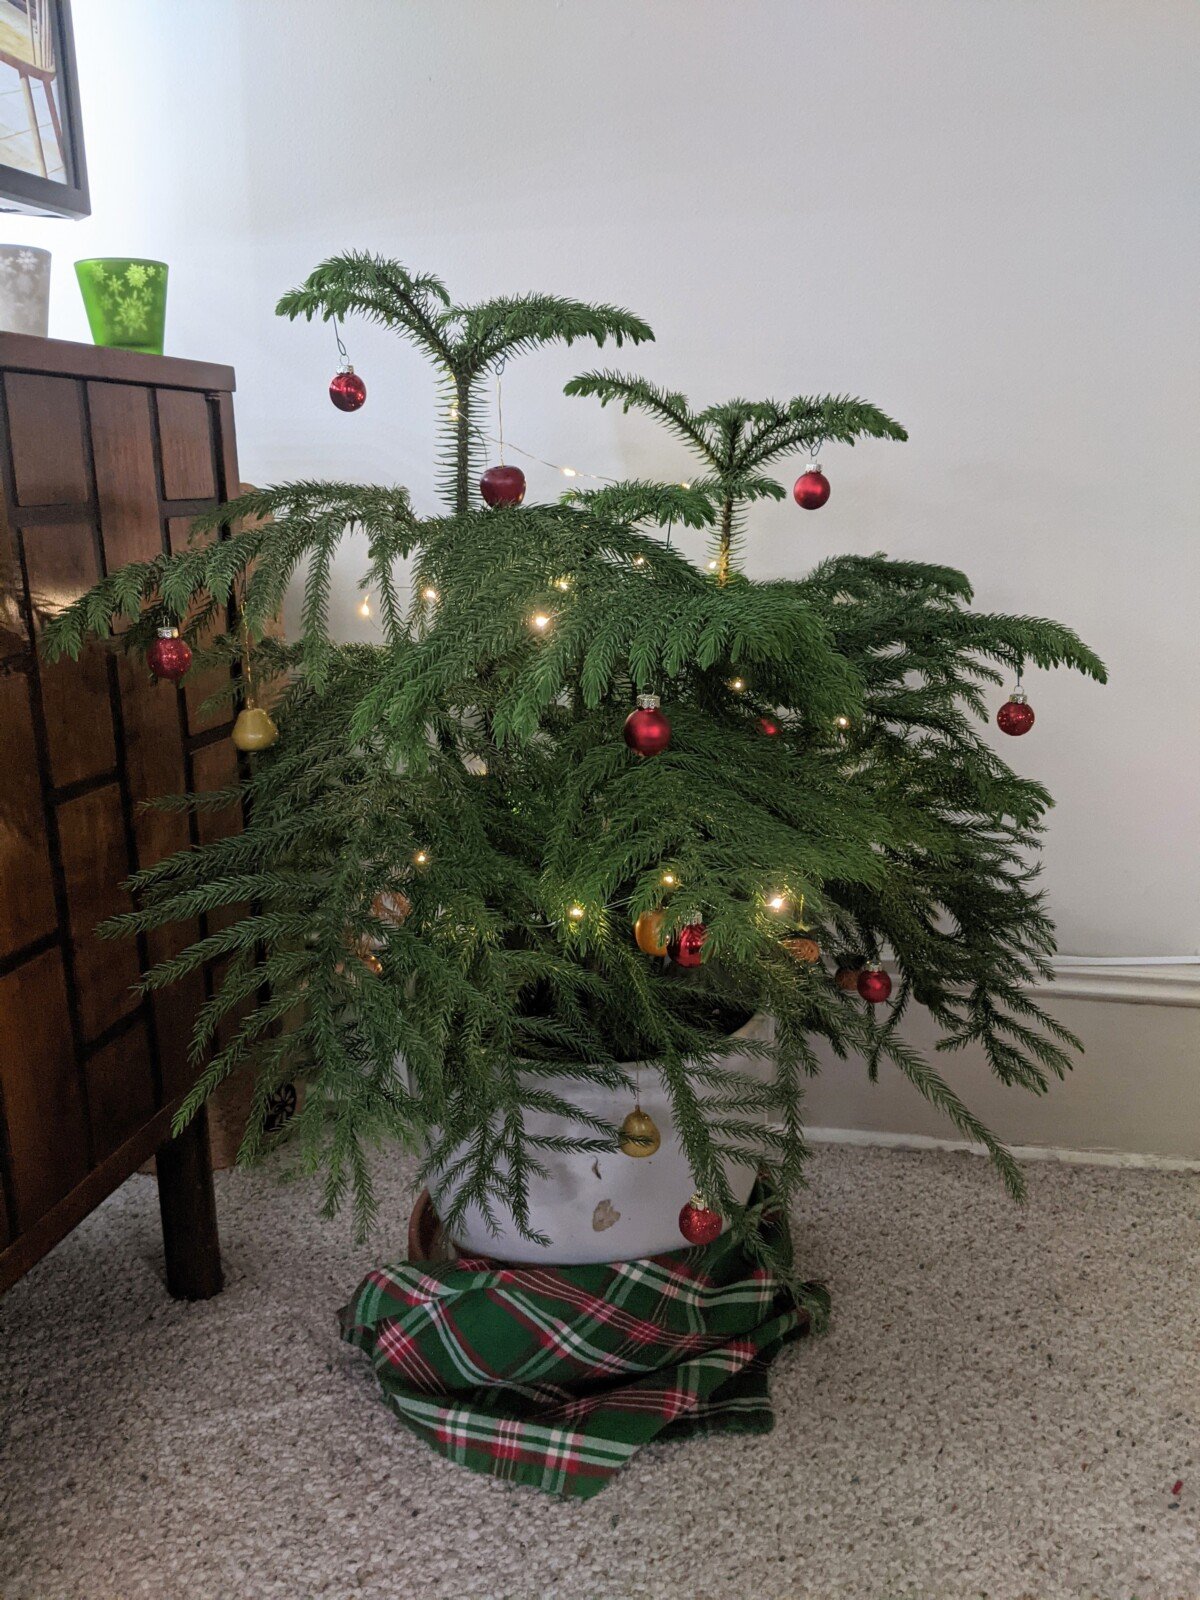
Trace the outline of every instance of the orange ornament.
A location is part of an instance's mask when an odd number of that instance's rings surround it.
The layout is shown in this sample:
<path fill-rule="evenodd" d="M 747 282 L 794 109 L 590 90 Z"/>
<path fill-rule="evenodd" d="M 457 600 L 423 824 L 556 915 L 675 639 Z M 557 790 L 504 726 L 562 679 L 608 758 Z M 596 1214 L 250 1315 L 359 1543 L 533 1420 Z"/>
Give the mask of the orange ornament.
<path fill-rule="evenodd" d="M 837 987 L 844 992 L 857 994 L 858 990 L 859 969 L 840 967 L 836 972 L 834 980 Z"/>
<path fill-rule="evenodd" d="M 781 940 L 782 945 L 797 962 L 814 963 L 820 959 L 820 947 L 816 940 L 807 936 L 797 936 Z"/>
<path fill-rule="evenodd" d="M 634 926 L 635 941 L 643 953 L 655 957 L 666 956 L 668 949 L 667 942 L 663 935 L 666 912 L 663 908 L 642 913 L 636 920 Z"/>

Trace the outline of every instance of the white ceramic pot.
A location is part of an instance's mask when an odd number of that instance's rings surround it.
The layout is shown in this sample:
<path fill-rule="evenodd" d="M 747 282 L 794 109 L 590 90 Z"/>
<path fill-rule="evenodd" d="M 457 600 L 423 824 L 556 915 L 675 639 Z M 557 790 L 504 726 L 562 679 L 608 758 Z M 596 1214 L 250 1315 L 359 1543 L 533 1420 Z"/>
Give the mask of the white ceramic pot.
<path fill-rule="evenodd" d="M 0 245 L 0 331 L 28 334 L 44 337 L 48 334 L 51 255 L 49 251 L 24 245 Z"/>
<path fill-rule="evenodd" d="M 530 1179 L 530 1220 L 533 1230 L 549 1236 L 548 1246 L 534 1245 L 520 1235 L 510 1214 L 497 1207 L 501 1233 L 491 1233 L 477 1209 L 471 1206 L 454 1236 L 460 1248 L 506 1261 L 569 1264 L 634 1259 L 685 1247 L 678 1226 L 678 1213 L 694 1192 L 694 1182 L 675 1127 L 666 1090 L 657 1072 L 641 1069 L 641 1104 L 660 1130 L 661 1146 L 653 1156 L 632 1158 L 617 1152 L 603 1155 L 538 1153 L 548 1177 Z M 563 1077 L 538 1082 L 586 1112 L 619 1126 L 632 1104 L 630 1096 Z M 533 1113 L 527 1120 L 530 1131 L 590 1137 L 590 1128 Z M 748 1199 L 756 1176 L 754 1166 L 730 1163 L 725 1170 L 739 1204 Z M 735 1054 L 724 1063 L 764 1082 L 774 1071 L 771 1059 Z M 733 1038 L 766 1043 L 772 1036 L 771 1019 L 756 1014 Z M 435 1181 L 430 1186 L 435 1209 L 442 1213 L 458 1189 L 453 1184 L 439 1188 Z"/>

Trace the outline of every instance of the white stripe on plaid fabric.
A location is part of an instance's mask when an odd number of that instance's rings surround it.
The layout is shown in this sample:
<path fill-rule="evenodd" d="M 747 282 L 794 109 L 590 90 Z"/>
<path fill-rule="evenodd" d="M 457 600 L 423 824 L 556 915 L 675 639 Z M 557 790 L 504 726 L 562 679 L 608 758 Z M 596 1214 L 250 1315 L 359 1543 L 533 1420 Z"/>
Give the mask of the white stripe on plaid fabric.
<path fill-rule="evenodd" d="M 624 1355 L 626 1351 L 640 1347 L 669 1344 L 685 1352 L 689 1348 L 702 1346 L 701 1336 L 694 1333 L 681 1334 L 665 1328 L 664 1324 L 626 1310 L 618 1301 L 598 1298 L 595 1293 L 575 1288 L 562 1278 L 549 1273 L 531 1271 L 523 1275 L 523 1287 L 569 1306 L 573 1306 L 586 1313 L 585 1320 L 594 1328 L 602 1327 L 628 1333 L 627 1343 L 615 1353 Z"/>
<path fill-rule="evenodd" d="M 638 1447 L 636 1442 L 588 1435 L 580 1432 L 524 1421 L 482 1419 L 470 1409 L 459 1406 L 441 1406 L 406 1395 L 388 1394 L 392 1406 L 424 1431 L 452 1436 L 455 1448 L 476 1444 L 491 1449 L 501 1429 L 524 1449 L 536 1451 L 553 1466 L 565 1465 L 568 1457 L 582 1464 L 617 1468 L 630 1458 Z"/>
<path fill-rule="evenodd" d="M 598 1327 L 596 1317 L 581 1319 L 578 1324 L 562 1322 L 519 1293 L 510 1291 L 496 1294 L 496 1298 L 508 1304 L 546 1336 L 546 1341 L 513 1376 L 523 1381 L 534 1381 L 551 1369 L 565 1356 L 572 1356 L 596 1372 L 616 1376 L 654 1371 L 661 1363 L 661 1359 L 653 1361 L 628 1359 L 616 1351 L 605 1350 L 588 1335 Z"/>

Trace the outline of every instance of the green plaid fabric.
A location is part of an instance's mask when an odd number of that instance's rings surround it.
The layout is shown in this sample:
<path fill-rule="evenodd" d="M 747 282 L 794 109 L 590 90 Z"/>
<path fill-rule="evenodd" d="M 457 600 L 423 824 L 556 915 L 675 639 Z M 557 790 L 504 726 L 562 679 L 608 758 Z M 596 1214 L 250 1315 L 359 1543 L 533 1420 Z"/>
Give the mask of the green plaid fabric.
<path fill-rule="evenodd" d="M 341 1314 L 342 1336 L 369 1355 L 386 1401 L 402 1421 L 441 1454 L 465 1467 L 565 1496 L 588 1497 L 598 1492 L 645 1442 L 721 1431 L 766 1432 L 773 1426 L 766 1367 L 784 1343 L 807 1329 L 807 1315 L 786 1287 L 726 1234 L 712 1244 L 634 1261 L 581 1266 L 499 1265 L 477 1257 L 444 1263 L 403 1262 L 371 1271 Z"/>

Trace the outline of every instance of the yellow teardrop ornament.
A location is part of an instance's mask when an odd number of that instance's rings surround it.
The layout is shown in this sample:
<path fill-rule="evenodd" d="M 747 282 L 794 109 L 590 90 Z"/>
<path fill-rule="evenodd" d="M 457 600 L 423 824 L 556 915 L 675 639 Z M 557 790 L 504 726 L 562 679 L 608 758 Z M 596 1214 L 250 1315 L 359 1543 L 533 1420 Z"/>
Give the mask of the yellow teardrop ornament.
<path fill-rule="evenodd" d="M 270 748 L 279 738 L 278 728 L 267 711 L 255 705 L 246 705 L 239 713 L 234 725 L 231 736 L 233 742 L 238 749 L 245 752 L 255 752 Z"/>
<path fill-rule="evenodd" d="M 652 1156 L 660 1148 L 661 1136 L 651 1117 L 641 1109 L 639 1105 L 625 1117 L 620 1129 L 619 1148 L 624 1155 L 635 1158 Z"/>

